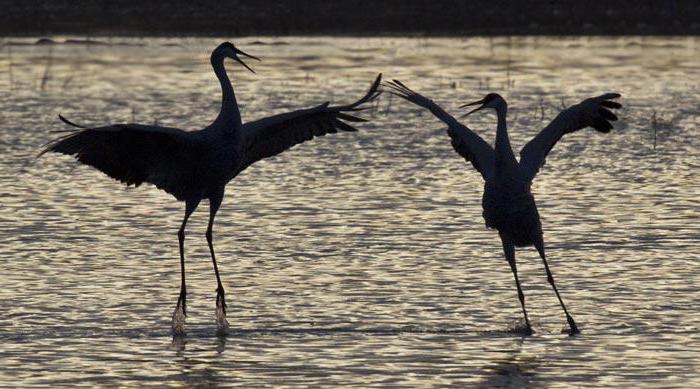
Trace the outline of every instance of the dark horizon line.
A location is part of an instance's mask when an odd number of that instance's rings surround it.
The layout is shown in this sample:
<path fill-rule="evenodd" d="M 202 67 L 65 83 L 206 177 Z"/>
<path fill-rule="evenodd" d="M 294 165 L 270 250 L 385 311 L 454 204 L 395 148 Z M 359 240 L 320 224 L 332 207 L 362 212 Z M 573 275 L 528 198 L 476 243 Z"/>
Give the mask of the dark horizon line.
<path fill-rule="evenodd" d="M 368 38 L 375 37 L 379 38 L 404 37 L 448 38 L 507 37 L 679 37 L 700 37 L 700 31 L 668 31 L 592 32 L 585 32 L 569 31 L 565 32 L 541 31 L 536 32 L 530 31 L 503 31 L 499 32 L 487 31 L 458 31 L 454 32 L 434 31 L 429 32 L 421 31 L 376 31 L 368 32 L 348 31 L 280 32 L 265 31 L 244 33 L 227 31 L 215 32 L 197 32 L 189 31 L 185 32 L 165 31 L 151 32 L 139 31 L 107 31 L 89 33 L 73 31 L 25 31 L 9 33 L 0 31 L 0 38 L 27 38 L 50 39 L 57 36 L 74 37 L 81 37 L 87 40 L 94 38 L 112 38 L 116 37 L 131 38 L 176 38 L 199 37 L 203 38 L 232 37 L 238 38 L 255 37 L 347 37 Z"/>
<path fill-rule="evenodd" d="M 627 3 L 587 2 L 575 0 L 405 0 L 395 3 L 373 0 L 359 3 L 347 0 L 308 0 L 294 4 L 284 0 L 238 0 L 227 2 L 212 0 L 191 1 L 187 0 L 124 0 L 114 1 L 36 0 L 32 1 L 0 0 L 0 36 L 78 35 L 85 36 L 257 36 L 265 35 L 292 36 L 513 36 L 700 36 L 700 2 L 693 0 L 639 0 Z"/>

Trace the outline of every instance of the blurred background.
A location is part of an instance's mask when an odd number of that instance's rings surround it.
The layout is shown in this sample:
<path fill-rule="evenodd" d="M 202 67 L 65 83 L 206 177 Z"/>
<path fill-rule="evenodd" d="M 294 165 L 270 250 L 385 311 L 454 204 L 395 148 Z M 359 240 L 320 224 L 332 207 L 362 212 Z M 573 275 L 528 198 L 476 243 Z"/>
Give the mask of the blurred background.
<path fill-rule="evenodd" d="M 676 35 L 700 33 L 700 2 L 689 0 L 643 0 L 624 2 L 562 0 L 509 0 L 475 1 L 444 0 L 336 1 L 312 0 L 300 1 L 212 0 L 190 1 L 185 0 L 163 1 L 118 0 L 110 1 L 33 0 L 28 1 L 0 0 L 0 34 L 8 35 L 47 34 L 110 35 L 270 35 L 347 34 L 358 35 L 399 34 L 463 36 L 468 35 Z"/>

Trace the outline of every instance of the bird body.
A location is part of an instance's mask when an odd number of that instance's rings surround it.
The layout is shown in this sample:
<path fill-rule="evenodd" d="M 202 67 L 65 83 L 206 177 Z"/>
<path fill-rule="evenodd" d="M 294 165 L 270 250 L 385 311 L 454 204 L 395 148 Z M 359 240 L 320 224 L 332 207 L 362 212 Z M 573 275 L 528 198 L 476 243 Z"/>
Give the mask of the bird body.
<path fill-rule="evenodd" d="M 506 183 L 498 182 L 485 182 L 482 200 L 483 216 L 486 226 L 497 230 L 510 238 L 516 247 L 522 247 L 534 244 L 537 237 L 543 235 L 542 228 L 534 197 L 530 191 L 530 185 L 523 182 L 511 181 Z"/>
<path fill-rule="evenodd" d="M 503 103 L 497 106 L 496 111 L 498 118 L 497 130 L 494 151 L 494 176 L 484 181 L 484 192 L 482 200 L 483 216 L 487 227 L 495 229 L 509 238 L 516 247 L 526 246 L 534 243 L 538 236 L 542 237 L 542 229 L 535 201 L 530 189 L 531 183 L 522 177 L 519 164 L 512 150 L 506 127 L 507 105 L 503 99 Z"/>
<path fill-rule="evenodd" d="M 74 156 L 78 161 L 96 168 L 111 177 L 129 185 L 139 186 L 143 183 L 149 183 L 185 202 L 185 216 L 178 231 L 181 271 L 181 283 L 180 294 L 173 318 L 173 330 L 176 335 L 183 334 L 186 302 L 185 262 L 184 251 L 185 227 L 189 217 L 203 199 L 209 200 L 210 214 L 206 236 L 217 281 L 217 324 L 222 332 L 227 328 L 225 294 L 219 275 L 212 240 L 213 221 L 223 199 L 226 184 L 250 165 L 262 159 L 273 156 L 314 137 L 341 131 L 358 131 L 346 122 L 366 121 L 351 114 L 362 109 L 361 105 L 374 99 L 380 94 L 378 88 L 381 78 L 380 74 L 364 97 L 349 105 L 331 107 L 328 102 L 309 109 L 303 109 L 273 116 L 243 124 L 233 88 L 224 66 L 224 59 L 232 58 L 252 72 L 251 68 L 240 59 L 239 55 L 258 60 L 258 58 L 245 53 L 227 41 L 214 48 L 210 58 L 213 69 L 221 85 L 222 96 L 220 113 L 211 124 L 197 131 L 185 131 L 175 128 L 134 124 L 117 124 L 100 127 L 88 127 L 75 124 L 59 115 L 63 122 L 78 128 L 50 142 L 40 153 L 55 152 Z"/>
<path fill-rule="evenodd" d="M 466 115 L 489 107 L 496 111 L 497 123 L 495 147 L 491 147 L 481 137 L 459 122 L 431 100 L 411 90 L 398 80 L 385 84 L 392 89 L 392 93 L 417 105 L 428 109 L 438 118 L 448 125 L 448 133 L 455 151 L 472 164 L 484 179 L 484 191 L 482 199 L 483 215 L 487 227 L 498 230 L 505 256 L 513 273 L 526 325 L 523 331 L 529 335 L 532 331 L 525 304 L 525 298 L 519 282 L 515 257 L 515 247 L 534 246 L 542 259 L 548 279 L 564 311 L 572 334 L 579 333 L 577 325 L 567 309 L 558 291 L 545 256 L 542 226 L 534 197 L 531 191 L 532 181 L 542 165 L 549 151 L 564 134 L 576 131 L 590 126 L 601 132 L 609 132 L 612 126 L 609 122 L 618 118 L 606 108 L 621 108 L 620 104 L 609 100 L 620 96 L 612 93 L 588 99 L 563 111 L 544 129 L 520 151 L 521 159 L 517 161 L 510 144 L 506 125 L 507 103 L 502 97 L 494 93 L 487 94 L 483 99 L 463 106 L 480 105 Z"/>

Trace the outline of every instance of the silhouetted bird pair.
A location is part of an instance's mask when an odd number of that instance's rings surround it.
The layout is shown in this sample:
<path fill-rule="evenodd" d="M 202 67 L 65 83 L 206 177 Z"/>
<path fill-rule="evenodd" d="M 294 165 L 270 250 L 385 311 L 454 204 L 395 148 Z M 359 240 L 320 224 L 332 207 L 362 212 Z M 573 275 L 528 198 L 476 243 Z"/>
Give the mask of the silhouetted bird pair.
<path fill-rule="evenodd" d="M 204 198 L 210 201 L 210 213 L 206 236 L 217 281 L 216 317 L 219 332 L 227 329 L 225 293 L 218 271 L 212 239 L 213 221 L 222 201 L 226 184 L 254 162 L 272 156 L 314 137 L 341 131 L 358 131 L 347 122 L 364 122 L 354 112 L 362 110 L 362 105 L 380 96 L 381 73 L 375 80 L 366 94 L 352 105 L 332 106 L 327 103 L 242 124 L 234 92 L 224 66 L 225 57 L 232 58 L 252 72 L 239 56 L 260 60 L 242 51 L 229 42 L 224 42 L 211 53 L 211 63 L 222 88 L 222 101 L 220 113 L 212 123 L 201 130 L 188 132 L 179 129 L 135 124 L 118 124 L 95 128 L 80 126 L 60 117 L 66 123 L 79 128 L 49 143 L 39 155 L 51 151 L 75 156 L 80 162 L 91 166 L 124 183 L 137 186 L 147 181 L 185 203 L 185 214 L 178 233 L 181 270 L 181 288 L 173 319 L 173 333 L 183 335 L 186 312 L 186 295 L 184 241 L 186 221 Z M 609 100 L 620 96 L 612 93 L 588 99 L 563 111 L 539 134 L 521 150 L 521 161 L 517 162 L 509 142 L 506 124 L 507 104 L 501 96 L 492 93 L 480 100 L 463 106 L 478 105 L 471 113 L 486 108 L 495 109 L 498 119 L 495 149 L 432 101 L 411 90 L 398 80 L 386 84 L 392 93 L 429 110 L 447 125 L 454 149 L 480 172 L 485 181 L 483 201 L 483 214 L 487 226 L 499 230 L 506 258 L 514 275 L 526 325 L 521 331 L 528 334 L 532 331 L 525 307 L 525 300 L 518 280 L 514 247 L 534 245 L 542 258 L 548 278 L 566 315 L 571 335 L 579 331 L 558 293 L 552 274 L 546 262 L 541 225 L 535 202 L 530 190 L 532 181 L 554 144 L 565 134 L 590 126 L 601 132 L 609 132 L 616 117 L 608 108 L 621 108 L 620 104 Z"/>

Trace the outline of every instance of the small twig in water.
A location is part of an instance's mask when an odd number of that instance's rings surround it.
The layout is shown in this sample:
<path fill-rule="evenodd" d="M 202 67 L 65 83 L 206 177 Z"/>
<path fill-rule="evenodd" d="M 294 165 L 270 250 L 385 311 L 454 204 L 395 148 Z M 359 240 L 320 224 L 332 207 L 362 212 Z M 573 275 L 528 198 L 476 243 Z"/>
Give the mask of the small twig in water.
<path fill-rule="evenodd" d="M 541 96 L 540 99 L 540 120 L 544 120 L 544 100 Z"/>
<path fill-rule="evenodd" d="M 13 60 L 12 56 L 11 45 L 7 43 L 8 63 L 8 74 L 10 86 L 10 91 L 11 93 L 14 89 L 13 67 Z"/>
<path fill-rule="evenodd" d="M 62 90 L 65 90 L 69 85 L 72 81 L 73 79 L 73 75 L 71 74 L 65 79 L 62 85 Z"/>
<path fill-rule="evenodd" d="M 652 120 L 653 140 L 653 147 L 654 151 L 656 149 L 657 141 L 657 128 L 658 124 L 656 111 L 654 110 L 652 114 Z"/>
<path fill-rule="evenodd" d="M 42 92 L 46 90 L 47 83 L 50 78 L 50 70 L 52 62 L 52 45 L 49 45 L 48 59 L 47 60 L 46 67 L 44 73 L 42 77 L 41 84 L 40 88 Z"/>

